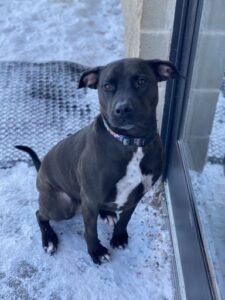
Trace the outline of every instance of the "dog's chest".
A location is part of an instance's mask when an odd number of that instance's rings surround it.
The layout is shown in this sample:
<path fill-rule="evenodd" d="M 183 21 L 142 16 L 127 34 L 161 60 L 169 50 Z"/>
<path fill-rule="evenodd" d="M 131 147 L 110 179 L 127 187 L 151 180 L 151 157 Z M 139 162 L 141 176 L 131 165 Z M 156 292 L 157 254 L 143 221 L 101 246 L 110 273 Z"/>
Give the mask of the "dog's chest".
<path fill-rule="evenodd" d="M 143 151 L 141 147 L 139 147 L 128 164 L 126 170 L 125 176 L 123 177 L 117 182 L 116 187 L 117 192 L 115 202 L 114 202 L 117 206 L 118 210 L 119 209 L 124 206 L 127 201 L 128 198 L 132 191 L 141 183 L 143 184 L 144 189 L 144 193 L 151 187 L 152 183 L 152 175 L 143 175 L 140 166 L 141 160 L 143 159 L 144 155 Z"/>

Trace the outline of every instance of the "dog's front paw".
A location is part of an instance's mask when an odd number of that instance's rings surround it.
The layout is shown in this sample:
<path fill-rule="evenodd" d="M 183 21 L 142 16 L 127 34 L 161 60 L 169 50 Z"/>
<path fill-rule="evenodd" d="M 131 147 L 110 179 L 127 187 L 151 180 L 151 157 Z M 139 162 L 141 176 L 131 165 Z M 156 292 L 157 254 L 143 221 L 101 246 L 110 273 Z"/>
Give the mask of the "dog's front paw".
<path fill-rule="evenodd" d="M 45 251 L 51 255 L 52 255 L 56 252 L 58 245 L 58 238 L 55 232 L 50 228 L 49 228 L 45 230 L 44 231 L 42 234 L 42 244 Z"/>
<path fill-rule="evenodd" d="M 127 246 L 128 242 L 128 235 L 126 231 L 125 232 L 118 234 L 114 234 L 110 242 L 110 243 L 113 248 L 117 247 L 118 248 L 125 248 Z"/>
<path fill-rule="evenodd" d="M 100 216 L 105 223 L 111 226 L 114 226 L 117 222 L 117 216 L 115 212 L 100 210 L 99 212 Z"/>
<path fill-rule="evenodd" d="M 89 253 L 94 263 L 99 264 L 99 266 L 102 262 L 106 261 L 110 261 L 110 254 L 107 248 L 106 248 L 99 243 L 95 250 L 93 250 L 89 251 Z"/>

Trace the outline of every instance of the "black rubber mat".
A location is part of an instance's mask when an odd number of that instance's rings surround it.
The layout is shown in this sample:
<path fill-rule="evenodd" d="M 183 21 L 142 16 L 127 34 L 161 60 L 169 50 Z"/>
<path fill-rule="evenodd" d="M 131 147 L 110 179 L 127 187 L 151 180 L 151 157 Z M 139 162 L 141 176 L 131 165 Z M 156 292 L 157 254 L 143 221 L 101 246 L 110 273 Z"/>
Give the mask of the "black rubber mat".
<path fill-rule="evenodd" d="M 69 134 L 73 133 L 91 122 L 99 112 L 99 108 L 96 91 L 91 91 L 87 93 L 84 89 L 78 90 L 77 84 L 81 74 L 87 67 L 74 63 L 64 62 L 34 63 L 12 62 L 0 62 L 0 108 L 1 112 L 0 123 L 0 167 L 5 167 L 13 165 L 17 160 L 29 160 L 28 156 L 19 151 L 14 149 L 14 145 L 19 144 L 27 145 L 33 148 L 42 157 L 55 144 Z"/>

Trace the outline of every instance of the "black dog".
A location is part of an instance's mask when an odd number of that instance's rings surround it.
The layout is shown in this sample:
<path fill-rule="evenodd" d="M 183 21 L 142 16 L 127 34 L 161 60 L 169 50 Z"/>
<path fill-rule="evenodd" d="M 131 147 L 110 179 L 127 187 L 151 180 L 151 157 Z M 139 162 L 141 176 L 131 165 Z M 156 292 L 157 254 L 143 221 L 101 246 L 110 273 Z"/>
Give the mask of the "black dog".
<path fill-rule="evenodd" d="M 94 262 L 100 264 L 102 258 L 109 259 L 109 252 L 99 241 L 97 231 L 97 221 L 98 215 L 115 225 L 111 241 L 112 247 L 124 247 L 128 242 L 127 225 L 137 204 L 144 194 L 162 174 L 162 148 L 160 138 L 157 131 L 156 108 L 158 101 L 158 91 L 157 82 L 177 77 L 178 73 L 175 67 L 171 62 L 158 60 L 124 59 L 103 66 L 88 70 L 80 77 L 79 88 L 88 87 L 98 90 L 101 113 L 93 123 L 58 143 L 45 157 L 41 164 L 36 154 L 29 147 L 17 146 L 21 150 L 28 152 L 32 157 L 38 171 L 37 186 L 39 193 L 39 203 L 40 207 L 36 214 L 42 235 L 43 247 L 51 254 L 56 251 L 58 242 L 57 236 L 50 225 L 49 220 L 54 220 L 58 221 L 71 218 L 75 215 L 77 208 L 81 205 L 85 227 L 85 235 L 88 251 Z M 119 216 L 118 221 L 116 211 Z"/>

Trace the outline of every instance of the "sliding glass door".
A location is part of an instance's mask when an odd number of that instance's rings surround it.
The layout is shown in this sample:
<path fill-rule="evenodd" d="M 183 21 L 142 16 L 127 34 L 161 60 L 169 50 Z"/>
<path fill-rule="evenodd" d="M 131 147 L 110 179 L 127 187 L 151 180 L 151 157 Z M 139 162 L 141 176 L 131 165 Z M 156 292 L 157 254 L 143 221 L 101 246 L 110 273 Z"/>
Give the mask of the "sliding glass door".
<path fill-rule="evenodd" d="M 224 78 L 225 62 L 225 0 L 181 1 L 177 6 L 175 25 L 175 34 L 172 46 L 171 58 L 177 63 L 185 77 L 176 83 L 168 87 L 166 119 L 163 126 L 167 126 L 167 130 L 164 129 L 164 140 L 168 155 L 167 174 L 172 209 L 176 230 L 180 258 L 187 298 L 202 300 L 217 298 L 225 299 L 225 82 Z M 172 52 L 176 49 L 176 53 Z"/>
<path fill-rule="evenodd" d="M 202 15 L 199 32 L 192 76 L 189 93 L 184 113 L 182 117 L 182 121 L 179 139 L 180 148 L 184 155 L 187 165 L 191 182 L 195 208 L 197 212 L 199 222 L 202 236 L 213 281 L 220 294 L 225 300 L 225 97 L 225 84 L 223 84 L 223 76 L 225 68 L 225 1 L 204 1 Z"/>

